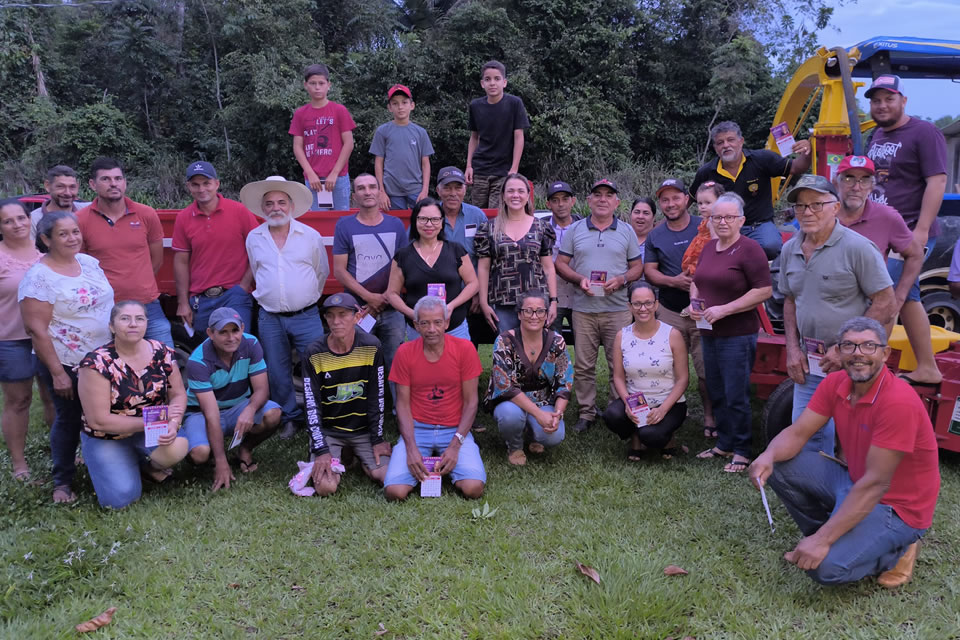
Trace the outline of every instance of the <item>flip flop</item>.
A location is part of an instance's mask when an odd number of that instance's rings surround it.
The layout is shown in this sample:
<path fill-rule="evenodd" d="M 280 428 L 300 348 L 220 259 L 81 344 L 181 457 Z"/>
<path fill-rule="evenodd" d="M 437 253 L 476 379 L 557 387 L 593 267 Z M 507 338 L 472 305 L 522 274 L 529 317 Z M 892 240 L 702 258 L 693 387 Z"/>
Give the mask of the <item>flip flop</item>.
<path fill-rule="evenodd" d="M 231 466 L 239 469 L 242 473 L 246 474 L 254 472 L 258 469 L 258 464 L 254 461 L 246 462 L 238 457 L 234 457 L 229 460 Z"/>
<path fill-rule="evenodd" d="M 748 468 L 752 461 L 750 460 L 743 460 L 739 461 L 732 461 L 725 465 L 722 472 L 729 473 L 742 473 Z"/>
<path fill-rule="evenodd" d="M 643 454 L 645 450 L 641 449 L 630 449 L 627 453 L 627 460 L 630 462 L 637 462 L 641 461 Z"/>
<path fill-rule="evenodd" d="M 59 485 L 54 488 L 53 494 L 55 503 L 60 503 L 67 504 L 75 502 L 77 499 L 77 495 L 72 490 L 71 485 Z M 57 500 L 56 498 L 58 494 L 65 495 L 65 498 L 61 500 Z"/>
<path fill-rule="evenodd" d="M 940 383 L 936 383 L 920 381 L 916 380 L 912 378 L 906 373 L 900 373 L 897 377 L 907 382 L 909 385 L 914 386 L 926 387 L 929 386 L 939 386 Z"/>
<path fill-rule="evenodd" d="M 734 454 L 721 451 L 713 447 L 696 455 L 697 459 L 703 460 L 714 459 L 714 458 L 727 459 L 732 458 Z"/>
<path fill-rule="evenodd" d="M 31 479 L 31 473 L 29 469 L 27 469 L 12 473 L 13 477 L 16 481 L 24 483 L 28 483 Z"/>
<path fill-rule="evenodd" d="M 709 438 L 714 439 L 718 437 L 718 432 L 717 428 L 705 425 L 704 428 L 703 434 L 705 438 Z"/>

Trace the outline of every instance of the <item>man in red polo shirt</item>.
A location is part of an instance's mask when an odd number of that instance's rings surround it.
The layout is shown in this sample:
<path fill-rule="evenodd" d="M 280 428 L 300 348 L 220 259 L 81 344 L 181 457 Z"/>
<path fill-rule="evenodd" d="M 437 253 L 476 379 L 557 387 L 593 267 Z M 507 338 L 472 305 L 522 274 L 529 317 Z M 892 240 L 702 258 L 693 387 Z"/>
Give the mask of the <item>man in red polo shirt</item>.
<path fill-rule="evenodd" d="M 178 305 L 177 314 L 184 322 L 200 332 L 205 331 L 210 314 L 216 309 L 225 306 L 234 309 L 242 318 L 246 327 L 252 327 L 253 299 L 251 293 L 253 279 L 245 246 L 246 235 L 260 224 L 251 211 L 239 202 L 225 198 L 218 192 L 220 184 L 216 171 L 211 163 L 201 161 L 190 164 L 186 171 L 186 187 L 195 201 L 177 214 L 173 231 L 174 268 Z"/>
<path fill-rule="evenodd" d="M 159 301 L 160 294 L 155 275 L 162 265 L 163 255 L 163 231 L 158 215 L 153 208 L 133 201 L 125 196 L 126 184 L 124 172 L 120 164 L 113 158 L 99 157 L 91 165 L 89 186 L 97 195 L 91 204 L 77 212 L 78 224 L 83 237 L 84 251 L 98 260 L 114 291 L 114 300 L 119 301 L 132 300 L 145 305 L 148 321 L 146 338 L 160 341 L 173 348 L 170 323 L 165 316 Z"/>
<path fill-rule="evenodd" d="M 750 478 L 761 488 L 768 480 L 805 537 L 783 557 L 822 584 L 841 584 L 876 575 L 879 584 L 892 589 L 911 579 L 919 540 L 931 525 L 940 485 L 937 446 L 933 429 L 922 401 L 906 381 L 896 377 L 884 364 L 890 354 L 885 330 L 876 320 L 859 316 L 843 323 L 836 337 L 843 370 L 829 374 L 819 385 L 805 410 L 790 427 L 780 433 L 750 467 Z M 818 452 L 803 449 L 805 444 L 832 416 L 847 463 Z"/>

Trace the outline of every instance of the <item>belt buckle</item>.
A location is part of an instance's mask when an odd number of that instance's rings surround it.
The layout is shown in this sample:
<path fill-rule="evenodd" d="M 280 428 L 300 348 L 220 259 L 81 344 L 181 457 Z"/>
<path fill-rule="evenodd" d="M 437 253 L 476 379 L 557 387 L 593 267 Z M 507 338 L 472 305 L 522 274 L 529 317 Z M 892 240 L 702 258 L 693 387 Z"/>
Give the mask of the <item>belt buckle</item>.
<path fill-rule="evenodd" d="M 207 289 L 203 293 L 204 296 L 210 298 L 215 298 L 221 296 L 225 291 L 225 287 L 221 286 L 216 286 Z"/>

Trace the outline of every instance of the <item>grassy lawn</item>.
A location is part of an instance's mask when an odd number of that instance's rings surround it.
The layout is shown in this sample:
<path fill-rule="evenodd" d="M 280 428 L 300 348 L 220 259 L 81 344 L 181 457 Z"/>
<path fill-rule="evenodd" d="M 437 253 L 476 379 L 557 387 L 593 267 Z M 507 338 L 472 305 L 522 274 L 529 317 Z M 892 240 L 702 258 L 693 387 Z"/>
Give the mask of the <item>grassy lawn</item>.
<path fill-rule="evenodd" d="M 270 441 L 257 450 L 260 470 L 215 495 L 209 492 L 210 471 L 193 478 L 185 466 L 164 487 L 148 486 L 142 501 L 119 513 L 99 509 L 85 470 L 78 477 L 80 500 L 71 507 L 54 507 L 49 500 L 51 486 L 27 487 L 13 482 L 5 448 L 0 459 L 0 550 L 4 571 L 0 594 L 0 638 L 75 638 L 74 625 L 116 605 L 114 622 L 95 634 L 101 638 L 670 638 L 911 638 L 937 640 L 960 637 L 960 531 L 960 456 L 942 454 L 943 487 L 933 528 L 921 550 L 913 583 L 891 594 L 870 581 L 842 588 L 821 588 L 781 559 L 800 534 L 771 492 L 776 533 L 768 529 L 759 496 L 743 475 L 723 474 L 719 463 L 695 461 L 693 454 L 705 447 L 696 393 L 690 393 L 691 415 L 679 434 L 691 453 L 666 461 L 655 455 L 640 463 L 627 463 L 624 446 L 601 425 L 582 435 L 571 434 L 559 449 L 512 469 L 493 428 L 478 436 L 490 480 L 485 500 L 496 513 L 476 520 L 471 510 L 484 504 L 464 501 L 445 485 L 442 499 L 390 504 L 360 472 L 348 473 L 337 496 L 324 500 L 292 497 L 286 486 L 306 448 L 305 432 L 291 442 Z M 44 475 L 49 466 L 45 430 L 36 401 L 27 453 L 36 475 Z M 599 586 L 576 572 L 575 561 L 595 567 L 602 578 Z M 662 569 L 672 563 L 687 569 L 689 576 L 666 577 Z M 601 376 L 601 404 L 610 385 Z M 489 345 L 480 352 L 486 366 L 490 360 Z M 567 413 L 568 426 L 576 420 L 575 408 Z"/>

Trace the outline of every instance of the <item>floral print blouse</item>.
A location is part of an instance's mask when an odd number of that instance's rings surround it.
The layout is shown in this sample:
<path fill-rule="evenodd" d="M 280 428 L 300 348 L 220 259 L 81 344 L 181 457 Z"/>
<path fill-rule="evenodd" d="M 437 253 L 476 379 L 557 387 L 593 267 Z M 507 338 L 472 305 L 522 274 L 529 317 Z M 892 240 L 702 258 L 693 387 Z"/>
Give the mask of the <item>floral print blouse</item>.
<path fill-rule="evenodd" d="M 86 354 L 111 340 L 111 335 L 108 328 L 109 314 L 114 302 L 113 290 L 96 259 L 86 254 L 77 254 L 76 258 L 82 269 L 79 276 L 66 276 L 55 272 L 40 260 L 28 270 L 19 286 L 18 302 L 28 297 L 53 305 L 53 312 L 48 331 L 60 362 L 74 368 Z"/>
<path fill-rule="evenodd" d="M 499 402 L 507 401 L 521 393 L 525 393 L 537 406 L 554 405 L 558 398 L 570 399 L 573 380 L 573 367 L 562 336 L 546 328 L 543 333 L 543 346 L 536 362 L 531 362 L 526 354 L 518 329 L 505 332 L 496 339 L 493 349 L 493 363 L 484 405 L 490 412 Z"/>
<path fill-rule="evenodd" d="M 134 371 L 124 362 L 117 352 L 113 341 L 91 352 L 80 362 L 79 367 L 92 369 L 110 380 L 111 412 L 118 415 L 131 416 L 142 416 L 142 407 L 168 404 L 169 377 L 175 364 L 174 351 L 157 340 L 148 340 L 153 350 L 153 355 L 150 361 L 142 371 Z M 113 434 L 94 430 L 88 424 L 84 415 L 83 422 L 83 430 L 90 436 L 103 439 L 121 439 L 135 434 Z"/>
<path fill-rule="evenodd" d="M 492 305 L 512 306 L 516 304 L 518 295 L 530 289 L 537 289 L 544 292 L 548 290 L 546 278 L 542 268 L 541 257 L 552 256 L 556 235 L 549 219 L 535 219 L 529 230 L 519 241 L 515 241 L 502 232 L 495 236 L 493 221 L 478 230 L 475 239 L 475 250 L 478 258 L 491 258 L 491 263 L 488 288 L 488 303 Z"/>

